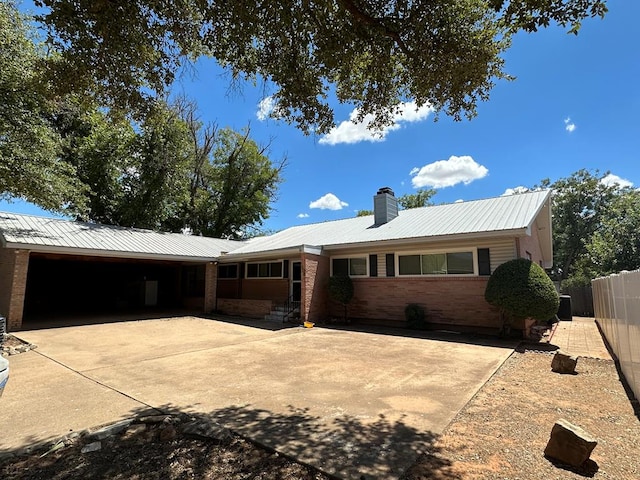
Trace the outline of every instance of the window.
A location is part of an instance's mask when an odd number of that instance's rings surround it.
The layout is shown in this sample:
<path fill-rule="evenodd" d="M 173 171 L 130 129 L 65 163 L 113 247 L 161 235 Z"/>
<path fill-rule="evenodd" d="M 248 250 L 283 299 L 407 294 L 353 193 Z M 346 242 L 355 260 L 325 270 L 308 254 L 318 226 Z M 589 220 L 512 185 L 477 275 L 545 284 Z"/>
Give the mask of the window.
<path fill-rule="evenodd" d="M 282 260 L 277 262 L 251 263 L 247 264 L 247 278 L 283 278 L 283 269 Z"/>
<path fill-rule="evenodd" d="M 423 254 L 405 255 L 398 255 L 398 267 L 399 275 L 433 275 L 456 274 L 474 274 L 474 261 L 472 252 L 453 252 L 451 253 Z"/>
<path fill-rule="evenodd" d="M 227 264 L 225 265 L 218 265 L 218 279 L 234 279 L 238 278 L 238 264 Z"/>
<path fill-rule="evenodd" d="M 332 259 L 332 275 L 365 276 L 367 275 L 367 261 L 366 257 L 355 257 L 351 258 L 336 258 Z"/>

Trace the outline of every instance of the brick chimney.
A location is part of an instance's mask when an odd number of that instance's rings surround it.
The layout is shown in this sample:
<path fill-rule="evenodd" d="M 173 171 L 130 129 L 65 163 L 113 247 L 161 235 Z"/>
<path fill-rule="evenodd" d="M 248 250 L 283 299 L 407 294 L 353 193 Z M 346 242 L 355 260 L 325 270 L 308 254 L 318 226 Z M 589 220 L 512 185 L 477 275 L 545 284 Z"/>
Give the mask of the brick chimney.
<path fill-rule="evenodd" d="M 382 225 L 392 220 L 398 216 L 398 205 L 397 200 L 391 188 L 387 187 L 381 187 L 373 198 L 374 198 L 374 217 L 375 225 Z"/>

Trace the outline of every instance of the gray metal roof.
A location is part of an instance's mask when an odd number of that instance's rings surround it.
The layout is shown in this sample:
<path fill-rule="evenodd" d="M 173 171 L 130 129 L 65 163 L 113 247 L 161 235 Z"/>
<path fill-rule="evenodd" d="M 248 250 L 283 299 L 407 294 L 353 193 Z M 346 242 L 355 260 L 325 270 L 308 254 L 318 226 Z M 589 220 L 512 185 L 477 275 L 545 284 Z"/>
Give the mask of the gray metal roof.
<path fill-rule="evenodd" d="M 399 211 L 398 217 L 383 225 L 374 226 L 374 215 L 292 227 L 267 237 L 255 238 L 234 250 L 228 257 L 241 256 L 290 249 L 308 245 L 321 246 L 327 249 L 337 248 L 373 242 L 392 241 L 409 241 L 416 240 L 425 241 L 464 236 L 510 235 L 517 236 L 525 235 L 543 207 L 550 208 L 550 191 L 538 191 L 523 194 Z M 547 233 L 550 239 L 551 232 L 549 227 Z"/>
<path fill-rule="evenodd" d="M 0 212 L 0 239 L 3 246 L 53 253 L 63 253 L 104 256 L 192 261 L 213 261 L 223 253 L 242 246 L 243 242 L 171 233 L 163 233 L 147 230 L 127 228 L 27 215 Z"/>

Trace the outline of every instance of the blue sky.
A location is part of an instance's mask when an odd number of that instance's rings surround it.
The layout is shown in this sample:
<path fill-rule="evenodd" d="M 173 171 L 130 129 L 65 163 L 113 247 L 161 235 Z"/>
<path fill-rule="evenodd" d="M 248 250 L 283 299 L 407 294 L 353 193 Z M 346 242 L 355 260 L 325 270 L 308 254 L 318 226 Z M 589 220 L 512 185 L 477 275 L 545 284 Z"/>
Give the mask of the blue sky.
<path fill-rule="evenodd" d="M 568 176 L 579 168 L 609 170 L 624 184 L 640 185 L 640 122 L 637 117 L 640 110 L 640 50 L 635 26 L 640 15 L 640 1 L 609 0 L 609 14 L 603 20 L 593 19 L 585 21 L 578 36 L 570 35 L 560 28 L 554 27 L 531 34 L 518 34 L 506 55 L 506 72 L 516 77 L 515 81 L 499 81 L 488 102 L 479 104 L 477 118 L 456 122 L 442 114 L 437 122 L 427 107 L 418 112 L 407 104 L 405 114 L 382 138 L 375 141 L 361 128 L 348 122 L 352 109 L 349 105 L 336 105 L 337 129 L 326 136 L 305 136 L 294 127 L 273 119 L 260 119 L 261 103 L 269 93 L 261 86 L 244 85 L 239 90 L 230 88 L 229 81 L 213 61 L 200 61 L 193 72 L 182 77 L 173 89 L 196 100 L 203 120 L 238 129 L 250 123 L 253 138 L 260 143 L 271 141 L 271 156 L 275 160 L 287 155 L 288 165 L 271 217 L 263 224 L 266 229 L 278 230 L 294 225 L 351 217 L 358 209 L 372 209 L 372 198 L 379 187 L 389 186 L 399 195 L 414 192 L 417 187 L 434 187 L 437 191 L 434 202 L 445 203 L 498 196 L 518 186 L 532 186 L 544 178 L 555 179 Z M 0 202 L 0 210 L 48 215 L 35 207 L 21 202 Z"/>

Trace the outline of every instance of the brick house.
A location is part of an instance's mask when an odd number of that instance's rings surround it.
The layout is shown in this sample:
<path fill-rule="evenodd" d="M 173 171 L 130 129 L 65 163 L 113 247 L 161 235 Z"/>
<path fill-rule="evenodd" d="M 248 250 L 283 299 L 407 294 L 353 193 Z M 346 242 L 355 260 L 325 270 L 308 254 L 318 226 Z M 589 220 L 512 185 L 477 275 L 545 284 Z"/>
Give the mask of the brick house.
<path fill-rule="evenodd" d="M 286 312 L 298 314 L 301 319 L 319 322 L 341 314 L 338 306 L 329 301 L 327 290 L 329 276 L 344 272 L 352 277 L 356 293 L 349 307 L 350 317 L 366 322 L 403 326 L 405 304 L 418 303 L 425 307 L 432 323 L 442 327 L 461 330 L 494 330 L 499 328 L 499 314 L 484 300 L 484 290 L 491 272 L 500 264 L 513 258 L 526 257 L 548 269 L 552 262 L 551 196 L 545 191 L 400 211 L 392 190 L 383 188 L 374 197 L 374 215 L 288 228 L 275 234 L 240 242 L 129 229 L 11 214 L 0 214 L 2 245 L 0 252 L 0 313 L 8 318 L 10 329 L 21 329 L 23 316 L 62 306 L 74 309 L 78 306 L 78 289 L 90 297 L 89 306 L 121 309 L 148 307 L 147 291 L 164 307 L 189 307 L 206 312 L 215 311 L 260 319 L 286 304 Z M 65 301 L 52 297 L 48 290 L 58 284 L 56 277 L 61 275 Z M 95 290 L 111 292 L 107 297 Z"/>
<path fill-rule="evenodd" d="M 219 258 L 217 298 L 217 308 L 222 312 L 257 317 L 269 313 L 273 303 L 299 302 L 301 319 L 319 321 L 341 316 L 341 307 L 330 302 L 326 293 L 330 275 L 345 273 L 351 276 L 356 291 L 348 309 L 350 317 L 366 322 L 400 326 L 404 325 L 404 308 L 410 302 L 425 306 L 432 323 L 441 327 L 462 330 L 494 330 L 499 328 L 499 314 L 484 299 L 484 291 L 491 272 L 503 262 L 520 257 L 528 258 L 548 269 L 552 264 L 551 198 L 549 190 L 510 196 L 399 211 L 396 198 L 390 189 L 382 188 L 374 197 L 374 215 L 288 228 L 271 236 L 256 238 Z"/>

